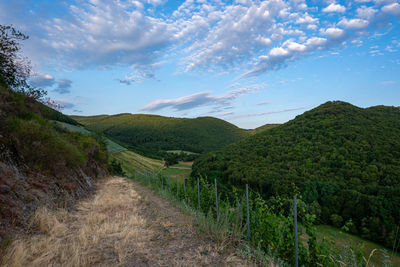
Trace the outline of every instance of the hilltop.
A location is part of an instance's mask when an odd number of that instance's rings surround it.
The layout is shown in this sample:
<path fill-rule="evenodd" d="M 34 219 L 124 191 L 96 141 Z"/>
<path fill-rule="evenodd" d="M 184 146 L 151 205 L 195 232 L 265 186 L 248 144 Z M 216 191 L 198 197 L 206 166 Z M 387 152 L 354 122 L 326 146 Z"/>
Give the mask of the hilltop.
<path fill-rule="evenodd" d="M 210 178 L 217 177 L 229 185 L 238 186 L 249 183 L 252 188 L 256 188 L 266 197 L 279 196 L 290 197 L 297 190 L 321 222 L 340 227 L 346 227 L 350 232 L 378 242 L 390 248 L 394 242 L 400 196 L 400 109 L 396 107 L 379 106 L 367 108 L 360 108 L 341 101 L 328 102 L 310 111 L 309 111 L 282 125 L 260 133 L 216 151 L 202 156 L 196 160 L 193 166 L 193 175 L 206 175 Z"/>
<path fill-rule="evenodd" d="M 243 139 L 251 134 L 245 130 L 238 128 L 238 127 L 223 120 L 211 117 L 201 117 L 193 119 L 165 117 L 156 115 L 130 114 L 125 113 L 116 115 L 82 116 L 72 116 L 72 118 L 85 126 L 88 130 L 103 132 L 106 136 L 111 138 L 125 146 L 146 155 L 159 155 L 159 151 L 180 150 L 198 153 L 203 153 L 215 150 L 227 145 Z"/>

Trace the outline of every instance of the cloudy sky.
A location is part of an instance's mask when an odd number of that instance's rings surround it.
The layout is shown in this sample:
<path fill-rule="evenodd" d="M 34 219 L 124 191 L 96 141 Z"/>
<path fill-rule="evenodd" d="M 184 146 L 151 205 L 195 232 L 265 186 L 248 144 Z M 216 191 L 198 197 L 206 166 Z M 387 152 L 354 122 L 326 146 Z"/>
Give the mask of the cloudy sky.
<path fill-rule="evenodd" d="M 64 105 L 63 113 L 81 115 L 129 113 L 144 113 L 178 117 L 213 116 L 224 119 L 243 128 L 252 128 L 268 123 L 285 122 L 310 109 L 330 100 L 343 100 L 362 107 L 377 105 L 400 105 L 400 3 L 395 0 L 318 1 L 314 0 L 218 1 L 197 0 L 185 1 L 148 0 L 137 1 L 127 0 L 16 0 L 10 1 L 0 0 L 0 24 L 10 24 L 31 37 L 24 43 L 23 52 L 32 62 L 34 73 L 30 80 L 31 84 L 46 89 L 50 97 Z"/>

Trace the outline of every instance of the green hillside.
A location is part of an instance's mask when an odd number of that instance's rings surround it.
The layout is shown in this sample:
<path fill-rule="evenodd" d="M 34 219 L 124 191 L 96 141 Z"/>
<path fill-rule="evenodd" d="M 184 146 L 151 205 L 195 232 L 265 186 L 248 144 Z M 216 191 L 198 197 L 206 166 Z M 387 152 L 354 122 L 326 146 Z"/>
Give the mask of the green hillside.
<path fill-rule="evenodd" d="M 90 134 L 91 132 L 82 127 L 63 122 L 57 121 L 55 121 L 56 123 L 70 131 L 75 132 L 79 132 L 85 134 Z M 121 150 L 128 150 L 115 142 L 107 138 L 105 140 L 107 147 L 108 152 L 113 152 Z"/>
<path fill-rule="evenodd" d="M 255 134 L 260 133 L 265 131 L 276 127 L 282 124 L 266 124 L 264 125 L 263 125 L 254 129 L 250 130 L 249 130 L 251 134 Z"/>
<path fill-rule="evenodd" d="M 145 157 L 131 151 L 107 138 L 105 140 L 109 154 L 110 162 L 114 159 L 120 163 L 122 168 L 126 175 L 130 176 L 134 174 L 135 171 L 140 170 L 153 170 L 157 171 L 161 169 L 163 165 L 162 161 Z M 82 127 L 77 126 L 62 122 L 56 121 L 55 122 L 70 131 L 75 132 L 79 132 L 87 135 L 91 135 L 91 132 Z"/>
<path fill-rule="evenodd" d="M 159 155 L 159 151 L 178 150 L 182 150 L 197 153 L 202 153 L 212 151 L 242 139 L 251 134 L 248 132 L 220 119 L 209 117 L 201 117 L 193 119 L 183 118 L 173 118 L 154 115 L 132 114 L 120 114 L 116 115 L 105 115 L 85 117 L 79 116 L 73 116 L 73 118 L 90 130 L 99 131 L 103 132 L 106 136 L 118 141 L 123 145 L 142 153 L 146 155 Z"/>
<path fill-rule="evenodd" d="M 258 189 L 266 198 L 277 195 L 290 197 L 297 189 L 320 222 L 340 227 L 345 226 L 350 232 L 392 248 L 399 214 L 400 200 L 400 108 L 380 106 L 363 109 L 344 102 L 337 101 L 326 103 L 297 117 L 293 120 L 282 125 L 230 145 L 218 151 L 201 156 L 194 162 L 192 175 L 202 174 L 211 177 L 217 177 L 231 185 L 242 185 L 248 182 L 253 189 Z"/>

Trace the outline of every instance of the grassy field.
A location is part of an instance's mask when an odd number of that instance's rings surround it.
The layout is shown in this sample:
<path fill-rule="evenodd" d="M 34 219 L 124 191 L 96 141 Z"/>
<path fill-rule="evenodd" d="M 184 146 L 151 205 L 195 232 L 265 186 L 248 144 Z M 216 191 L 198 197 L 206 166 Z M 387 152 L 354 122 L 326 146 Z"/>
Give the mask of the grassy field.
<path fill-rule="evenodd" d="M 107 148 L 109 152 L 112 152 L 110 153 L 117 151 L 126 150 L 128 150 L 115 142 L 109 139 L 105 140 L 107 141 Z"/>
<path fill-rule="evenodd" d="M 52 121 L 54 122 L 65 128 L 70 131 L 83 133 L 86 134 L 90 134 L 90 131 L 86 130 L 85 128 L 81 127 L 66 123 L 58 121 Z"/>
<path fill-rule="evenodd" d="M 133 175 L 135 170 L 142 170 L 144 169 L 149 170 L 153 170 L 157 171 L 161 169 L 164 163 L 160 160 L 153 159 L 142 156 L 133 152 L 129 150 L 120 150 L 115 152 L 111 153 L 110 158 L 113 159 L 113 158 L 119 161 L 120 162 L 125 173 L 129 176 Z"/>
<path fill-rule="evenodd" d="M 390 256 L 392 255 L 391 251 L 385 250 L 385 248 L 375 243 L 345 232 L 333 227 L 324 225 L 317 226 L 318 238 L 322 240 L 324 237 L 333 243 L 338 252 L 344 247 L 360 248 L 363 252 L 364 256 L 367 260 L 369 256 L 374 249 L 377 249 L 373 254 L 370 259 L 370 266 L 374 265 L 377 266 L 382 266 L 385 259 L 385 255 L 392 258 L 393 265 L 394 266 L 400 266 L 400 255 L 396 254 L 392 257 Z"/>
<path fill-rule="evenodd" d="M 177 175 L 180 176 L 185 175 L 185 177 L 189 177 L 191 172 L 191 169 L 185 169 L 169 168 L 165 168 L 167 169 L 163 169 L 162 173 L 164 174 L 162 175 L 170 175 L 170 177 L 176 177 Z"/>

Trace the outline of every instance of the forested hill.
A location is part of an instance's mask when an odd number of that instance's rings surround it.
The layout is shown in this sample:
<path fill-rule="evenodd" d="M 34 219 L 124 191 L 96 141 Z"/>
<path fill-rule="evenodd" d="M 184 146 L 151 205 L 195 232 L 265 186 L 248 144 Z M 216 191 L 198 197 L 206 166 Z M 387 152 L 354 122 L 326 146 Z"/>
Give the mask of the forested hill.
<path fill-rule="evenodd" d="M 257 188 L 266 197 L 278 195 L 291 196 L 296 186 L 303 198 L 315 212 L 320 221 L 340 227 L 345 225 L 353 233 L 379 242 L 389 247 L 393 244 L 400 203 L 400 111 L 398 107 L 377 106 L 363 109 L 344 102 L 336 101 L 326 103 L 297 117 L 293 120 L 272 129 L 255 135 L 217 151 L 202 156 L 196 160 L 193 169 L 193 175 L 206 174 L 209 178 L 215 176 L 232 185 L 250 184 L 252 188 Z"/>
<path fill-rule="evenodd" d="M 84 125 L 90 130 L 101 131 L 107 136 L 119 142 L 128 147 L 145 154 L 157 154 L 158 151 L 177 150 L 181 150 L 199 153 L 207 152 L 221 148 L 224 146 L 240 140 L 250 135 L 250 133 L 238 127 L 223 120 L 211 117 L 200 117 L 195 119 L 166 117 L 155 115 L 133 114 L 120 114 L 116 115 L 104 115 L 84 117 L 80 116 L 73 116 L 73 118 Z"/>

